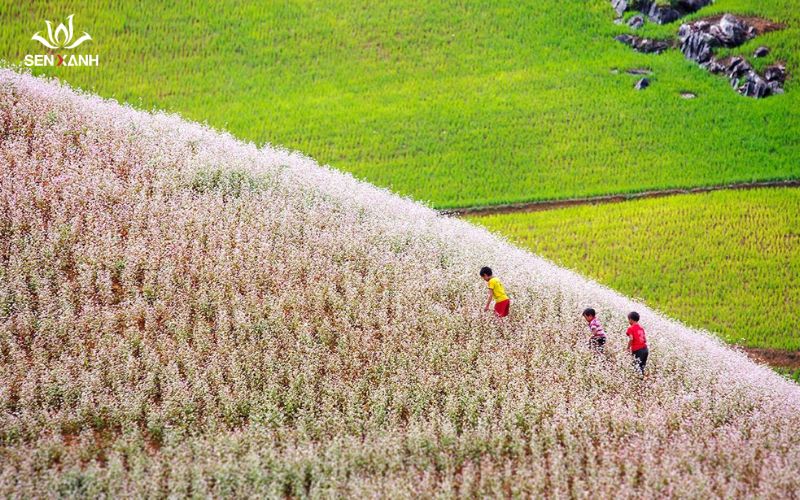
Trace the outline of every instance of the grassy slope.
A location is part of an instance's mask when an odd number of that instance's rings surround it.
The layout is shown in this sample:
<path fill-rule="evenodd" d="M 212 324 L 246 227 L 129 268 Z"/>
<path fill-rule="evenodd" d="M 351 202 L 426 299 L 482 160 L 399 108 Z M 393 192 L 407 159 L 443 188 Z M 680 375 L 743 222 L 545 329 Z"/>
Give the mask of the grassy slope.
<path fill-rule="evenodd" d="M 788 84 L 788 95 L 758 102 L 736 96 L 725 80 L 708 74 L 674 52 L 660 56 L 638 55 L 610 38 L 626 28 L 615 26 L 607 0 L 544 0 L 533 2 L 396 2 L 307 1 L 254 4 L 247 2 L 194 2 L 190 6 L 156 1 L 142 9 L 136 1 L 118 1 L 110 8 L 100 2 L 44 1 L 32 3 L 4 0 L 0 4 L 0 56 L 15 61 L 39 49 L 30 34 L 44 27 L 44 19 L 57 20 L 75 12 L 76 29 L 87 29 L 95 39 L 84 48 L 102 57 L 101 69 L 64 68 L 47 72 L 104 95 L 182 113 L 186 117 L 229 129 L 238 137 L 297 149 L 372 182 L 444 207 L 590 195 L 656 188 L 791 177 L 800 175 L 800 92 L 795 79 Z M 741 50 L 746 54 L 762 42 L 774 49 L 766 61 L 786 59 L 791 72 L 800 73 L 799 16 L 794 0 L 720 0 L 709 12 L 724 10 L 759 13 L 788 22 L 789 29 L 750 43 Z M 610 68 L 652 67 L 654 86 L 641 94 L 632 90 L 635 77 L 610 73 Z M 701 98 L 686 102 L 677 96 L 681 90 L 695 91 Z M 649 29 L 651 33 L 675 32 L 673 27 Z"/>
<path fill-rule="evenodd" d="M 506 244 L 486 232 L 319 167 L 302 156 L 255 148 L 168 116 L 149 116 L 0 70 L 0 154 L 14 167 L 0 169 L 0 496 L 273 496 L 428 497 L 436 495 L 566 497 L 788 497 L 800 487 L 800 388 L 700 332 L 694 332 L 596 284 Z M 625 352 L 623 313 L 639 308 L 652 350 L 649 382 L 639 384 Z M 475 271 L 487 262 L 497 269 L 514 300 L 512 320 L 504 327 L 479 311 L 485 290 Z M 609 361 L 601 362 L 585 348 L 586 326 L 578 314 L 586 305 L 594 305 L 606 321 Z"/>
<path fill-rule="evenodd" d="M 531 250 L 632 296 L 641 297 L 652 305 L 693 325 L 718 332 L 728 341 L 758 347 L 800 349 L 796 309 L 800 294 L 800 190 L 789 188 L 736 192 L 720 192 L 627 202 L 619 204 L 578 207 L 535 213 L 524 213 L 473 218 L 479 223 L 509 236 Z"/>

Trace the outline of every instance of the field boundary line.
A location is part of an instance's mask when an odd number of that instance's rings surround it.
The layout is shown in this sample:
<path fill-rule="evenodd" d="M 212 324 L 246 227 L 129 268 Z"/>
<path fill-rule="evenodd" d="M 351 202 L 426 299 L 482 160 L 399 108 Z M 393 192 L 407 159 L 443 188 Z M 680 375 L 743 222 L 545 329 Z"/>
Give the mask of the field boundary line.
<path fill-rule="evenodd" d="M 501 205 L 489 205 L 438 210 L 442 215 L 461 216 L 475 215 L 477 216 L 503 214 L 521 212 L 536 212 L 583 205 L 594 205 L 623 202 L 641 199 L 655 198 L 687 194 L 697 194 L 727 190 L 746 190 L 762 188 L 800 187 L 800 179 L 788 179 L 784 180 L 725 184 L 687 188 L 680 188 L 657 190 L 569 199 L 526 202 Z"/>

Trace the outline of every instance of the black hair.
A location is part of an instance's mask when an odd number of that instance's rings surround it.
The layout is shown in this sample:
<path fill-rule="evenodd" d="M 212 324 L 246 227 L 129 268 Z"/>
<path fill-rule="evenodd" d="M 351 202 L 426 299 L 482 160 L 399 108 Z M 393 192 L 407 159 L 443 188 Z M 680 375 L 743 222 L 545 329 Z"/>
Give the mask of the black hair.
<path fill-rule="evenodd" d="M 588 308 L 584 310 L 582 315 L 585 316 L 590 316 L 595 317 L 596 315 L 596 311 L 592 308 Z"/>
<path fill-rule="evenodd" d="M 489 267 L 483 266 L 480 271 L 480 276 L 492 276 L 493 274 L 492 269 Z"/>
<path fill-rule="evenodd" d="M 640 317 L 639 313 L 634 311 L 633 311 L 628 314 L 628 319 L 635 321 L 639 321 Z"/>

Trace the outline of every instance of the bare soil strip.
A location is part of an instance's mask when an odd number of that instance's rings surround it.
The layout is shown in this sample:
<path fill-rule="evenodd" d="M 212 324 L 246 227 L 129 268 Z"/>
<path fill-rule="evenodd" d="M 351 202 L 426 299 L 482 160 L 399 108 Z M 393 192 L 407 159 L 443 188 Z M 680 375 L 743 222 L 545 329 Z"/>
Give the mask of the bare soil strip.
<path fill-rule="evenodd" d="M 790 180 L 738 183 L 681 189 L 670 189 L 591 197 L 560 200 L 539 201 L 501 205 L 468 207 L 448 210 L 441 210 L 441 214 L 458 216 L 471 215 L 490 215 L 520 212 L 532 212 L 550 210 L 572 206 L 614 203 L 640 199 L 663 197 L 684 194 L 694 194 L 725 190 L 742 190 L 764 188 L 791 187 L 800 187 L 800 179 L 790 179 Z"/>
<path fill-rule="evenodd" d="M 800 351 L 788 351 L 776 349 L 754 348 L 741 347 L 741 349 L 749 355 L 749 357 L 756 361 L 767 364 L 774 367 L 785 368 L 795 370 L 800 369 Z"/>

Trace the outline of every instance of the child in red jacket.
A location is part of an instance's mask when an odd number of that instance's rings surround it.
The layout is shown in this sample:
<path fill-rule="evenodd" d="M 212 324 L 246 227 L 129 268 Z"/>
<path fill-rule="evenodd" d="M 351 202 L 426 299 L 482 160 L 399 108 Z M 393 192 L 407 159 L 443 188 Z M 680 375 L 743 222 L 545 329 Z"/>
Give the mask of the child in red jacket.
<path fill-rule="evenodd" d="M 647 345 L 645 333 L 643 329 L 638 323 L 640 316 L 637 312 L 633 311 L 628 314 L 628 318 L 630 326 L 627 330 L 626 333 L 629 338 L 628 348 L 634 357 L 634 361 L 641 374 L 643 379 L 645 376 L 644 372 L 649 353 Z"/>

